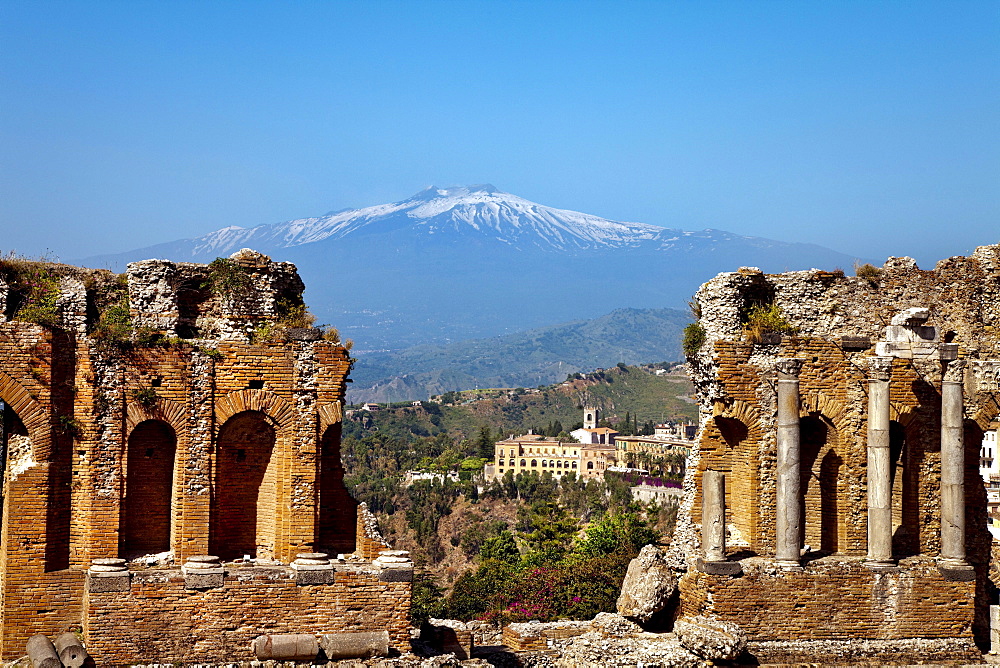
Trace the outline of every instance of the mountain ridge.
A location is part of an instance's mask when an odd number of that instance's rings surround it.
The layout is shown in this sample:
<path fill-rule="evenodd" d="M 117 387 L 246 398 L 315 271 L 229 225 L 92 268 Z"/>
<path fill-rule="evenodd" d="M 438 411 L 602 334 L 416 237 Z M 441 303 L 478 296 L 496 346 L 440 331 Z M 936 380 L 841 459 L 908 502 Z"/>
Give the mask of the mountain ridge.
<path fill-rule="evenodd" d="M 177 261 L 209 262 L 245 246 L 296 264 L 307 286 L 306 301 L 321 321 L 335 325 L 361 349 L 401 349 L 421 343 L 442 343 L 501 335 L 557 323 L 598 317 L 617 307 L 645 308 L 682 307 L 699 285 L 719 272 L 754 265 L 768 272 L 796 269 L 850 267 L 855 258 L 814 245 L 792 243 L 716 230 L 690 231 L 644 223 L 624 223 L 584 213 L 544 206 L 485 184 L 479 186 L 429 187 L 402 201 L 248 228 L 229 226 L 194 239 L 182 239 L 124 253 L 87 258 L 81 264 L 121 270 L 127 262 L 155 257 Z"/>

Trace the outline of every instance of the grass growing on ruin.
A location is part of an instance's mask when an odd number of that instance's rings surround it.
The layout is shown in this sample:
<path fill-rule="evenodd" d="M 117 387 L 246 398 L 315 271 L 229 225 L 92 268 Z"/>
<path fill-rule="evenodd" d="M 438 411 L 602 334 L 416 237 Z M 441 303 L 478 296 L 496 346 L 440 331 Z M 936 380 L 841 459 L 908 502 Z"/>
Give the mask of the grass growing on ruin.
<path fill-rule="evenodd" d="M 876 285 L 884 270 L 869 263 L 864 263 L 862 264 L 855 264 L 855 275 L 867 281 L 872 285 Z"/>
<path fill-rule="evenodd" d="M 787 321 L 778 305 L 774 303 L 764 305 L 758 304 L 751 307 L 747 316 L 747 321 L 744 326 L 744 330 L 747 340 L 753 343 L 762 343 L 769 334 L 787 334 L 792 335 L 798 333 L 799 329 Z"/>

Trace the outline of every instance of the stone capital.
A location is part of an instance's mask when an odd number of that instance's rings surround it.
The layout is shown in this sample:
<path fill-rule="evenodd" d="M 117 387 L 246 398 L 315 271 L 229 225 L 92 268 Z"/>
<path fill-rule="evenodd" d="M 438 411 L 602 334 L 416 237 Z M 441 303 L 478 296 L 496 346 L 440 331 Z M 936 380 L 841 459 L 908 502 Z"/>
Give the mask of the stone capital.
<path fill-rule="evenodd" d="M 867 365 L 868 377 L 870 380 L 887 382 L 891 379 L 892 357 L 878 356 L 867 358 Z"/>
<path fill-rule="evenodd" d="M 965 360 L 956 360 L 947 363 L 944 374 L 943 382 L 958 383 L 964 383 L 964 375 L 967 364 Z"/>
<path fill-rule="evenodd" d="M 778 372 L 780 378 L 786 378 L 788 377 L 797 378 L 805 360 L 801 358 L 778 358 L 776 362 L 775 367 Z"/>

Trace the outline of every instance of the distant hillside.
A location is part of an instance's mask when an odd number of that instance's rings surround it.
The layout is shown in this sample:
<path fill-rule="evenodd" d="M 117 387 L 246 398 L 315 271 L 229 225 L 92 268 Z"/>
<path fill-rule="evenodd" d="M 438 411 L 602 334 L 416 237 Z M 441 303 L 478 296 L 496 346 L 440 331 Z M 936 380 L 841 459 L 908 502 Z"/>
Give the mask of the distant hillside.
<path fill-rule="evenodd" d="M 352 374 L 353 384 L 348 397 L 351 402 L 384 402 L 426 398 L 443 392 L 481 387 L 532 387 L 563 381 L 568 374 L 613 366 L 617 363 L 635 364 L 652 361 L 676 361 L 682 359 L 680 344 L 681 330 L 691 319 L 687 312 L 671 309 L 629 309 L 619 309 L 593 320 L 582 320 L 494 338 L 469 340 L 447 345 L 423 345 L 386 353 L 360 353 Z"/>
<path fill-rule="evenodd" d="M 647 421 L 697 421 L 697 408 L 691 399 L 694 389 L 685 373 L 679 370 L 659 375 L 637 367 L 624 365 L 589 374 L 541 389 L 486 390 L 451 393 L 444 397 L 445 403 L 425 402 L 423 407 L 400 406 L 371 413 L 357 413 L 345 423 L 345 433 L 359 437 L 366 431 L 377 431 L 384 436 L 405 439 L 410 437 L 447 435 L 452 438 L 474 439 L 484 425 L 500 435 L 525 434 L 528 429 L 543 430 L 558 421 L 566 431 L 582 419 L 583 405 L 599 407 L 612 423 L 624 420 L 626 412 L 641 425 Z"/>

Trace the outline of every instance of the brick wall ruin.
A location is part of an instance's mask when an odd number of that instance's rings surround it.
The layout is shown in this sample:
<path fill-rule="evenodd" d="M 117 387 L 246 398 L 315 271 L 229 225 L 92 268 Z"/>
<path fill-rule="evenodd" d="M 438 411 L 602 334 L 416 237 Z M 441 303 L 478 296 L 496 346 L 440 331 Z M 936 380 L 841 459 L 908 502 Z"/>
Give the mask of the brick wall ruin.
<path fill-rule="evenodd" d="M 413 566 L 387 570 L 376 560 L 385 546 L 370 519 L 345 490 L 339 452 L 342 406 L 351 360 L 345 346 L 301 322 L 303 286 L 294 266 L 242 250 L 227 261 L 205 265 L 150 260 L 130 264 L 125 275 L 43 263 L 5 262 L 0 268 L 0 397 L 5 404 L 2 532 L 0 546 L 0 658 L 20 657 L 29 636 L 81 628 L 98 665 L 143 660 L 218 661 L 249 657 L 248 640 L 260 630 L 317 633 L 369 626 L 388 630 L 397 643 L 405 640 Z M 242 563 L 219 566 L 218 577 L 191 581 L 179 565 L 202 554 Z M 306 560 L 308 567 L 294 565 L 300 553 L 348 554 L 347 561 Z M 145 558 L 127 565 L 94 560 Z"/>
<path fill-rule="evenodd" d="M 816 270 L 767 275 L 751 267 L 719 275 L 702 286 L 695 297 L 704 344 L 688 359 L 702 413 L 699 437 L 691 455 L 675 546 L 689 566 L 680 584 L 682 615 L 708 614 L 744 625 L 759 641 L 944 638 L 985 639 L 987 606 L 997 594 L 987 579 L 991 539 L 986 527 L 985 490 L 977 471 L 983 430 L 1000 414 L 1000 246 L 984 246 L 970 256 L 941 260 L 933 270 L 920 270 L 910 258 L 890 258 L 882 268 L 867 267 L 860 277 Z M 703 502 L 721 506 L 701 492 L 706 471 L 724 474 L 725 532 L 702 529 Z"/>

